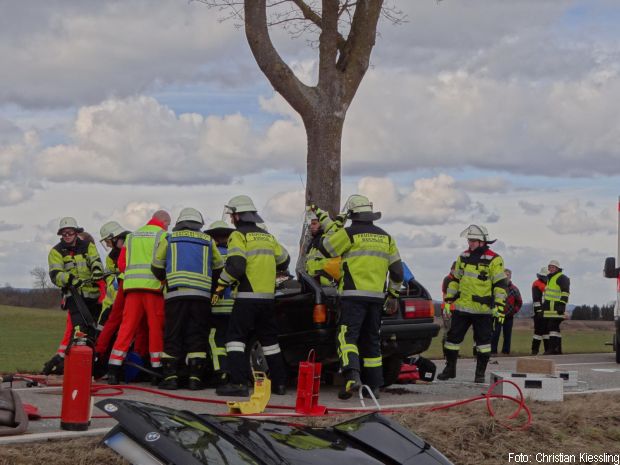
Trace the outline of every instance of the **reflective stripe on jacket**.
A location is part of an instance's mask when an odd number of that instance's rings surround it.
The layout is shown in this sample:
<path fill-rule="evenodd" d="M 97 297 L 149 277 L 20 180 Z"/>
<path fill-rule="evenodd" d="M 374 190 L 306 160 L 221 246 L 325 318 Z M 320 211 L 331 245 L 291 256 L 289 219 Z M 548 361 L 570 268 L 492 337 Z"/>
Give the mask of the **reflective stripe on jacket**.
<path fill-rule="evenodd" d="M 242 223 L 230 236 L 228 242 L 228 253 L 225 268 L 220 275 L 219 284 L 226 286 L 233 285 L 238 282 L 235 295 L 235 299 L 275 299 L 275 289 L 276 267 L 280 266 L 285 267 L 290 260 L 287 250 L 280 245 L 274 236 L 266 232 L 252 223 Z"/>
<path fill-rule="evenodd" d="M 226 315 L 231 313 L 234 303 L 233 292 L 231 287 L 227 286 L 224 291 L 223 298 L 218 300 L 218 302 L 212 308 L 212 313 Z M 217 248 L 224 263 L 226 261 L 227 253 L 227 247 L 218 245 Z"/>
<path fill-rule="evenodd" d="M 370 222 L 354 221 L 350 226 L 339 230 L 333 234 L 324 238 L 321 245 L 320 250 L 330 257 L 342 256 L 342 274 L 339 284 L 339 294 L 344 297 L 355 297 L 369 299 L 385 299 L 386 278 L 389 270 L 389 287 L 397 293 L 400 289 L 403 279 L 403 268 L 398 249 L 392 237 L 383 230 Z"/>
<path fill-rule="evenodd" d="M 139 289 L 161 291 L 162 287 L 161 281 L 157 279 L 151 270 L 151 263 L 163 268 L 163 262 L 155 258 L 155 253 L 160 241 L 168 235 L 160 226 L 148 224 L 128 235 L 125 242 L 126 256 L 126 267 L 124 273 L 124 282 L 123 287 L 125 291 L 129 291 L 133 289 Z"/>
<path fill-rule="evenodd" d="M 454 303 L 455 309 L 466 313 L 479 314 L 493 314 L 493 308 L 503 311 L 505 306 L 507 281 L 502 257 L 498 255 L 487 247 L 481 247 L 472 252 L 467 250 L 458 257 L 454 271 L 445 296 L 445 303 Z"/>
<path fill-rule="evenodd" d="M 548 275 L 548 281 L 543 294 L 543 303 L 542 305 L 544 318 L 564 318 L 563 314 L 558 313 L 558 308 L 564 310 L 568 302 L 570 286 L 570 279 L 561 272 L 557 272 L 552 275 Z"/>
<path fill-rule="evenodd" d="M 170 299 L 178 297 L 199 297 L 210 299 L 211 295 L 213 270 L 223 268 L 223 260 L 212 238 L 206 233 L 189 229 L 182 229 L 173 232 L 162 239 L 159 244 L 156 253 L 153 267 L 160 268 L 155 264 L 165 262 L 166 276 L 166 287 L 165 298 Z"/>
<path fill-rule="evenodd" d="M 62 241 L 52 248 L 48 255 L 49 277 L 54 284 L 62 289 L 65 296 L 69 296 L 67 288 L 70 276 L 84 280 L 90 280 L 94 271 L 102 274 L 103 268 L 99 254 L 94 244 L 77 238 L 74 246 L 68 246 Z M 82 295 L 87 298 L 97 299 L 100 294 L 98 286 L 94 283 L 88 283 L 81 287 Z"/>

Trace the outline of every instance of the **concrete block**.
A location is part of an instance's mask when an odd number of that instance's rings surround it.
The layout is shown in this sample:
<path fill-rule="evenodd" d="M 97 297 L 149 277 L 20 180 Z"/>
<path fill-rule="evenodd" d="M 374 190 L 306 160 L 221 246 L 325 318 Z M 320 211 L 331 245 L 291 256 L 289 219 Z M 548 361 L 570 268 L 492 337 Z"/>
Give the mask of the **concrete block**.
<path fill-rule="evenodd" d="M 564 383 L 563 379 L 557 376 L 546 374 L 532 373 L 491 372 L 491 384 L 501 380 L 506 380 L 515 383 L 521 390 L 526 399 L 542 401 L 563 401 L 563 393 Z M 508 383 L 501 383 L 494 389 L 494 393 L 501 394 L 509 396 L 518 397 L 518 391 L 514 386 Z"/>
<path fill-rule="evenodd" d="M 565 388 L 566 387 L 574 387 L 578 386 L 578 371 L 559 371 L 555 374 L 562 379 L 563 379 Z"/>
<path fill-rule="evenodd" d="M 555 361 L 548 359 L 543 359 L 536 357 L 522 357 L 516 359 L 516 373 L 538 373 L 551 375 L 555 375 L 556 371 L 555 366 Z"/>

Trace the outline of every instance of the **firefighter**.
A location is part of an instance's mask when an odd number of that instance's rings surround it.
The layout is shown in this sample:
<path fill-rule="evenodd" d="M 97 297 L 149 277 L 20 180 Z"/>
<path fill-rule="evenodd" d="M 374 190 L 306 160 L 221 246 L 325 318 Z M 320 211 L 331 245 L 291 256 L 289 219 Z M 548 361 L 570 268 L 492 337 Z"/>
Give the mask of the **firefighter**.
<path fill-rule="evenodd" d="M 546 331 L 549 337 L 548 347 L 544 353 L 545 355 L 562 354 L 562 337 L 560 331 L 560 325 L 565 317 L 566 307 L 568 303 L 570 291 L 570 279 L 562 273 L 562 268 L 557 260 L 550 260 L 548 267 L 547 283 L 543 295 L 542 308 Z"/>
<path fill-rule="evenodd" d="M 504 319 L 507 281 L 502 257 L 490 249 L 488 245 L 496 242 L 489 240 L 488 230 L 484 226 L 470 225 L 460 235 L 468 240 L 468 248 L 457 258 L 453 278 L 449 283 L 444 302 L 446 306 L 454 304 L 451 320 L 451 326 L 444 345 L 446 352 L 446 365 L 443 371 L 438 375 L 438 379 L 445 380 L 456 377 L 456 366 L 460 345 L 469 327 L 473 325 L 474 339 L 477 350 L 477 359 L 475 377 L 475 383 L 484 383 L 486 367 L 489 360 L 494 316 L 501 325 Z"/>
<path fill-rule="evenodd" d="M 216 387 L 222 384 L 226 384 L 228 380 L 228 371 L 226 348 L 226 336 L 229 322 L 233 307 L 234 301 L 232 288 L 229 285 L 224 291 L 221 299 L 218 299 L 217 303 L 211 307 L 211 315 L 209 321 L 209 339 L 208 337 L 213 372 L 208 384 Z M 228 251 L 227 243 L 230 236 L 234 230 L 225 222 L 221 220 L 211 223 L 205 232 L 210 235 L 217 244 L 217 248 L 224 262 L 225 262 Z"/>
<path fill-rule="evenodd" d="M 206 368 L 208 330 L 208 315 L 211 309 L 211 296 L 213 272 L 223 267 L 222 258 L 212 238 L 201 230 L 205 223 L 200 212 L 193 208 L 185 208 L 181 211 L 171 234 L 162 239 L 159 244 L 151 268 L 154 275 L 161 281 L 166 281 L 165 302 L 164 351 L 162 355 L 162 368 L 164 379 L 159 385 L 159 389 L 178 390 L 178 365 L 186 353 L 189 372 L 189 380 L 188 387 L 191 391 L 204 389 L 202 376 Z"/>
<path fill-rule="evenodd" d="M 306 270 L 309 275 L 317 280 L 321 286 L 334 286 L 339 279 L 340 263 L 340 257 L 333 258 L 324 256 L 320 249 L 320 245 L 324 237 L 332 234 L 343 227 L 344 222 L 342 216 L 338 216 L 335 221 L 332 221 L 327 213 L 315 207 L 315 211 L 307 212 L 310 219 L 309 230 L 312 238 L 304 252 L 306 259 Z"/>
<path fill-rule="evenodd" d="M 151 267 L 155 253 L 159 244 L 166 236 L 171 221 L 169 213 L 163 210 L 157 210 L 147 224 L 127 236 L 119 257 L 118 264 L 119 270 L 124 273 L 123 287 L 125 298 L 123 316 L 117 338 L 112 349 L 109 361 L 108 384 L 118 384 L 121 366 L 127 354 L 128 349 L 145 314 L 147 319 L 150 360 L 151 367 L 156 371 L 161 371 L 161 354 L 163 348 L 164 303 L 162 282 L 152 273 Z"/>
<path fill-rule="evenodd" d="M 546 325 L 543 316 L 542 304 L 544 291 L 546 286 L 548 270 L 548 267 L 542 267 L 537 275 L 537 279 L 533 282 L 532 287 L 533 312 L 534 332 L 532 339 L 531 355 L 538 355 L 541 341 L 543 341 L 545 351 L 548 350 L 549 337 L 546 333 Z"/>
<path fill-rule="evenodd" d="M 122 279 L 121 274 L 118 268 L 118 259 L 126 237 L 130 232 L 125 229 L 116 221 L 109 221 L 100 228 L 100 241 L 106 249 L 110 250 L 105 260 L 105 266 L 106 272 L 110 274 L 106 279 L 106 292 L 105 297 L 102 303 L 102 310 L 98 322 L 97 330 L 101 333 L 108 319 L 118 292 L 118 282 Z"/>
<path fill-rule="evenodd" d="M 373 211 L 373 206 L 367 197 L 355 194 L 349 197 L 345 205 L 345 211 L 352 224 L 324 238 L 319 249 L 327 257 L 342 257 L 342 274 L 338 286 L 342 308 L 337 331 L 339 356 L 345 383 L 339 394 L 339 398 L 348 399 L 361 385 L 363 380 L 378 398 L 379 390 L 383 383 L 382 360 L 380 338 L 381 317 L 385 304 L 388 313 L 397 311 L 399 293 L 403 280 L 403 267 L 395 241 L 389 234 L 373 223 L 381 217 L 381 213 Z M 389 277 L 388 295 L 387 302 L 385 286 L 388 273 Z"/>
<path fill-rule="evenodd" d="M 256 225 L 262 221 L 251 199 L 243 194 L 231 199 L 226 206 L 225 212 L 230 215 L 236 229 L 230 236 L 228 243 L 228 252 L 225 267 L 220 276 L 212 302 L 214 306 L 222 298 L 227 287 L 237 285 L 233 309 L 228 326 L 226 348 L 231 381 L 216 388 L 216 394 L 222 396 L 236 396 L 247 397 L 249 393 L 247 382 L 249 378 L 249 358 L 244 354 L 251 332 L 255 331 L 269 367 L 273 393 L 283 396 L 286 392 L 287 374 L 277 337 L 278 333 L 275 317 L 275 287 L 277 270 L 286 270 L 290 261 L 288 253 L 278 242 L 274 236 Z"/>
<path fill-rule="evenodd" d="M 97 321 L 101 308 L 98 301 L 100 294 L 96 281 L 103 278 L 103 268 L 99 254 L 94 243 L 88 242 L 79 238 L 78 234 L 84 231 L 73 217 L 65 217 L 60 220 L 57 233 L 61 238 L 60 242 L 51 249 L 48 255 L 49 275 L 52 282 L 62 290 L 64 303 L 63 308 L 68 310 L 67 323 L 65 334 L 55 356 L 45 364 L 43 371 L 46 375 L 53 372 L 59 373 L 62 369 L 62 363 L 65 355 L 65 351 L 75 331 L 80 331 L 87 334 L 88 338 L 94 341 L 95 335 L 94 328 L 90 328 L 80 313 L 75 298 L 69 293 L 69 286 L 72 285 L 81 292 L 84 302 L 95 321 Z"/>

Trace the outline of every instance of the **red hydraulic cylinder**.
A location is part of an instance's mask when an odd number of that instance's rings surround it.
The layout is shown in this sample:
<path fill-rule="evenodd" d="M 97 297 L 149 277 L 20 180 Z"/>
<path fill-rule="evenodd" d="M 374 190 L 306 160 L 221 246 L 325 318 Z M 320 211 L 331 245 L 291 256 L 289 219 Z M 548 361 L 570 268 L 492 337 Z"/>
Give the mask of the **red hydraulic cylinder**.
<path fill-rule="evenodd" d="M 90 423 L 92 411 L 91 392 L 92 380 L 93 350 L 82 340 L 78 340 L 70 349 L 67 353 L 65 359 L 61 416 L 61 421 L 60 425 L 62 429 L 72 431 L 82 431 L 87 430 Z"/>

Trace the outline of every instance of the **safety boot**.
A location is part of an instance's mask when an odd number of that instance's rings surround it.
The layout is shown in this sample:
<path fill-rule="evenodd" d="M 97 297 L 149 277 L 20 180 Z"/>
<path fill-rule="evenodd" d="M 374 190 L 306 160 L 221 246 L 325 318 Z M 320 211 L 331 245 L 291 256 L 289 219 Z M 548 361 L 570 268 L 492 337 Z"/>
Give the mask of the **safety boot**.
<path fill-rule="evenodd" d="M 474 383 L 485 383 L 485 374 L 487 365 L 489 360 L 489 356 L 485 355 L 479 354 L 477 358 Z"/>
<path fill-rule="evenodd" d="M 188 389 L 193 390 L 202 390 L 206 388 L 202 380 L 203 373 L 205 369 L 206 363 L 206 359 L 202 358 L 191 358 L 188 360 L 189 370 L 189 374 Z"/>
<path fill-rule="evenodd" d="M 47 362 L 44 365 L 42 372 L 42 374 L 47 375 L 53 374 L 56 375 L 62 375 L 64 371 L 64 357 L 57 353 Z"/>
<path fill-rule="evenodd" d="M 108 385 L 116 385 L 120 384 L 121 366 L 115 365 L 109 365 L 108 368 L 108 376 L 107 381 Z"/>
<path fill-rule="evenodd" d="M 345 382 L 342 388 L 338 394 L 339 399 L 344 400 L 350 399 L 355 391 L 359 390 L 362 385 L 360 376 L 359 371 L 355 370 L 347 370 L 344 375 Z"/>
<path fill-rule="evenodd" d="M 380 388 L 377 386 L 368 386 L 375 398 L 375 399 L 379 399 L 380 397 Z M 364 398 L 371 398 L 370 394 L 366 388 L 362 389 L 362 394 Z"/>
<path fill-rule="evenodd" d="M 169 357 L 171 358 L 165 357 L 167 358 L 162 358 L 162 368 L 163 380 L 159 384 L 159 389 L 166 390 L 178 390 L 178 373 L 177 375 L 178 362 L 176 358 Z"/>
<path fill-rule="evenodd" d="M 551 354 L 550 347 L 550 339 L 548 338 L 544 339 L 543 338 L 543 343 L 544 351 L 543 355 L 549 355 Z"/>
<path fill-rule="evenodd" d="M 220 396 L 237 397 L 249 397 L 249 387 L 245 384 L 240 384 L 226 383 L 228 384 L 221 385 L 216 388 L 216 395 Z"/>
<path fill-rule="evenodd" d="M 556 351 L 555 353 L 559 355 L 561 355 L 563 354 L 562 349 L 562 337 L 558 337 L 557 340 Z"/>
<path fill-rule="evenodd" d="M 539 350 L 541 341 L 538 339 L 534 339 L 532 340 L 531 351 L 531 355 L 536 356 L 534 355 L 538 355 Z"/>
<path fill-rule="evenodd" d="M 442 372 L 438 376 L 437 374 L 437 379 L 442 380 L 446 380 L 451 379 L 456 377 L 456 366 L 458 355 L 458 351 L 454 350 L 446 350 L 446 365 Z"/>

